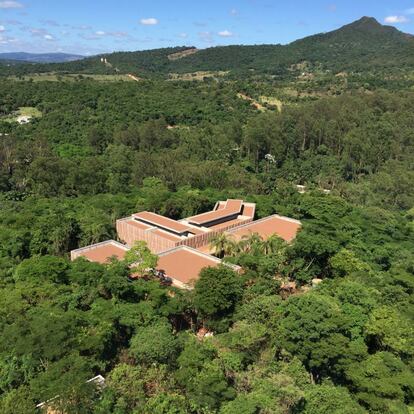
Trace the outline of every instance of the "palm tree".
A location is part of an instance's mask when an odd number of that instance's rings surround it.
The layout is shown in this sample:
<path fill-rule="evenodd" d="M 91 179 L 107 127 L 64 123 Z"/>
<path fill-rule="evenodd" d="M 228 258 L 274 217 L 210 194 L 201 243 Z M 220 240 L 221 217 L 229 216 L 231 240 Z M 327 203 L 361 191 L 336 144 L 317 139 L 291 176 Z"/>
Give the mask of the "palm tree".
<path fill-rule="evenodd" d="M 251 233 L 243 236 L 242 239 L 239 244 L 241 249 L 242 250 L 247 253 L 251 252 L 255 250 L 260 246 L 263 241 L 262 237 L 257 233 Z"/>
<path fill-rule="evenodd" d="M 237 250 L 237 244 L 225 233 L 220 233 L 215 236 L 211 239 L 210 244 L 211 248 L 214 249 L 214 253 L 217 257 L 222 258 L 225 256 L 231 256 L 235 254 Z"/>
<path fill-rule="evenodd" d="M 267 255 L 274 254 L 281 251 L 284 247 L 284 243 L 282 239 L 278 236 L 276 234 L 272 234 L 267 240 L 262 241 L 262 245 L 261 248 L 264 254 Z"/>

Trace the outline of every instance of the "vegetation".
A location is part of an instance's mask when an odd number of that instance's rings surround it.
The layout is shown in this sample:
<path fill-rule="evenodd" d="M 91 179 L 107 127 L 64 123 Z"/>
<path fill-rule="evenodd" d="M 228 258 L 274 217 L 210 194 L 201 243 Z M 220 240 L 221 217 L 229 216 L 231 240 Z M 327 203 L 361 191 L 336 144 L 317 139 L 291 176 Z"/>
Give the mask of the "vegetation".
<path fill-rule="evenodd" d="M 191 72 L 227 70 L 220 59 L 204 62 L 211 49 L 173 60 L 167 57 L 186 48 L 147 52 L 141 66 L 155 75 L 139 82 L 104 82 L 88 77 L 37 82 L 4 78 L 0 79 L 0 413 L 32 413 L 42 400 L 64 413 L 249 414 L 283 413 L 288 414 L 410 414 L 414 405 L 413 355 L 414 219 L 413 165 L 414 91 L 410 89 L 411 54 L 406 53 L 411 41 L 366 19 L 356 25 L 306 41 L 308 65 L 284 71 L 280 78 L 268 77 L 280 69 L 260 57 L 261 76 L 255 71 L 190 82 L 162 79 L 174 65 L 191 65 Z M 239 275 L 228 266 L 204 269 L 192 292 L 161 285 L 154 277 L 130 278 L 153 268 L 157 260 L 142 243 L 137 244 L 124 260 L 102 265 L 81 259 L 69 261 L 69 250 L 116 237 L 115 220 L 140 210 L 153 211 L 177 219 L 209 210 L 218 199 L 241 198 L 256 203 L 258 218 L 277 213 L 302 220 L 303 228 L 294 242 L 289 245 L 274 237 L 264 241 L 254 234 L 237 242 L 222 235 L 211 242 L 216 255 L 244 270 Z M 361 43 L 348 48 L 342 62 L 330 53 L 326 41 L 351 45 L 350 30 L 357 33 Z M 6 120 L 20 108 L 31 107 L 43 114 L 24 126 Z M 268 46 L 246 49 L 254 53 L 273 48 L 303 54 L 304 42 L 289 47 Z M 73 65 L 68 73 L 81 74 L 90 70 L 89 60 L 64 64 Z M 253 64 L 238 54 L 244 48 L 234 47 L 231 61 L 245 68 Z M 346 64 L 351 70 L 339 77 L 319 67 L 321 59 L 333 71 Z M 381 30 L 380 43 L 368 48 L 369 31 Z M 105 376 L 105 388 L 86 381 L 98 374 Z M 26 66 L 9 67 L 12 76 L 25 75 Z M 96 73 L 114 75 L 99 59 Z M 50 72 L 50 65 L 32 65 L 31 70 Z M 261 111 L 238 94 L 263 104 Z M 197 68 L 197 59 L 211 67 Z M 298 184 L 306 186 L 303 195 L 297 191 Z M 359 60 L 361 50 L 369 51 Z"/>
<path fill-rule="evenodd" d="M 190 73 L 202 71 L 230 71 L 238 77 L 247 75 L 253 71 L 260 74 L 266 74 L 278 77 L 286 77 L 295 69 L 303 73 L 303 63 L 307 62 L 312 71 L 321 69 L 339 73 L 343 71 L 367 72 L 398 70 L 412 70 L 414 51 L 414 38 L 389 26 L 383 26 L 373 18 L 364 17 L 357 21 L 332 32 L 314 35 L 285 45 L 230 46 L 207 48 L 194 53 L 182 54 L 191 49 L 185 46 L 136 52 L 119 52 L 63 63 L 44 65 L 35 64 L 6 66 L 0 67 L 0 73 L 8 75 L 44 72 L 113 74 L 114 73 L 131 73 L 145 77 L 164 77 L 171 73 Z M 170 59 L 173 55 L 184 56 L 178 59 Z M 101 58 L 107 59 L 107 64 L 102 63 Z"/>

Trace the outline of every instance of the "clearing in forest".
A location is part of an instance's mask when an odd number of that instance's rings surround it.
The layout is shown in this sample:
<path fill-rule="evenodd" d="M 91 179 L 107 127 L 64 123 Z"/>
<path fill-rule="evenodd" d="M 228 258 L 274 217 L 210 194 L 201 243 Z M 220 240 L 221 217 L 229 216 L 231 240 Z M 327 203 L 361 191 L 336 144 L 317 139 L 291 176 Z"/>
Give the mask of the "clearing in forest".
<path fill-rule="evenodd" d="M 170 73 L 168 76 L 169 80 L 175 80 L 190 81 L 194 80 L 201 81 L 205 79 L 203 78 L 217 78 L 225 76 L 228 72 L 229 71 L 218 71 L 214 72 L 210 71 L 196 71 L 198 72 L 186 73 Z"/>
<path fill-rule="evenodd" d="M 248 101 L 257 109 L 261 111 L 265 111 L 266 109 L 261 103 L 255 100 L 251 97 L 242 93 L 238 93 L 237 96 L 242 99 Z"/>
<path fill-rule="evenodd" d="M 30 119 L 34 118 L 38 118 L 42 117 L 42 112 L 36 108 L 34 107 L 20 107 L 18 110 L 13 113 L 2 118 L 4 121 L 12 123 L 12 122 L 27 123 Z"/>
<path fill-rule="evenodd" d="M 282 101 L 276 98 L 277 97 L 264 96 L 260 96 L 259 100 L 260 100 L 261 103 L 271 105 L 276 107 L 279 112 L 283 111 L 282 110 L 283 105 Z"/>
<path fill-rule="evenodd" d="M 182 51 L 168 55 L 168 59 L 172 61 L 173 61 L 189 56 L 198 52 L 199 50 L 195 48 L 192 48 Z"/>

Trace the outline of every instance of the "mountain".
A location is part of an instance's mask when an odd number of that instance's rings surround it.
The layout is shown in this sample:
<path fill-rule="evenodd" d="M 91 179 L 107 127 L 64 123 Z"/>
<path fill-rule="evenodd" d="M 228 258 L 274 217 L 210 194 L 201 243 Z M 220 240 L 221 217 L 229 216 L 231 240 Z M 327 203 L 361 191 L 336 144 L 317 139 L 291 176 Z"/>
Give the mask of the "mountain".
<path fill-rule="evenodd" d="M 59 53 L 49 53 L 39 54 L 20 52 L 16 52 L 14 53 L 0 53 L 0 60 L 3 60 L 17 62 L 45 63 L 55 63 L 70 62 L 75 60 L 79 60 L 84 58 L 84 56 L 71 54 Z"/>
<path fill-rule="evenodd" d="M 316 65 L 320 64 L 326 69 L 338 72 L 344 70 L 371 70 L 409 66 L 414 67 L 414 37 L 399 31 L 393 27 L 381 25 L 376 19 L 368 17 L 364 17 L 352 23 L 331 32 L 318 34 L 298 40 L 286 45 L 227 46 L 205 49 L 171 64 L 171 71 L 208 70 L 231 70 L 238 71 L 255 70 L 260 72 L 277 73 L 285 71 L 292 65 L 306 61 Z"/>
<path fill-rule="evenodd" d="M 305 62 L 311 67 L 318 67 L 335 72 L 348 71 L 372 71 L 414 68 L 414 37 L 389 26 L 382 25 L 372 17 L 362 17 L 361 19 L 330 32 L 313 35 L 286 45 L 221 46 L 198 50 L 192 47 L 180 47 L 131 52 L 117 52 L 64 63 L 18 67 L 19 74 L 49 71 L 79 73 L 129 73 L 143 77 L 165 76 L 169 73 L 182 73 L 200 71 L 228 71 L 235 74 L 264 73 L 275 75 L 289 75 L 292 66 Z M 0 73 L 11 74 L 16 68 L 8 70 L 2 69 Z M 181 56 L 173 60 L 171 56 Z"/>

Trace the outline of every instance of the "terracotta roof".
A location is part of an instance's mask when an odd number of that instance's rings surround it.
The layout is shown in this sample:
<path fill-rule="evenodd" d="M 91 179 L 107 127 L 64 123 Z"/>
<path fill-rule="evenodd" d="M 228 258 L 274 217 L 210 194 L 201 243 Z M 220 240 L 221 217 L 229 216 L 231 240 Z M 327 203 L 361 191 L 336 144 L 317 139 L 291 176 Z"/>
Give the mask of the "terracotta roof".
<path fill-rule="evenodd" d="M 175 241 L 180 241 L 181 239 L 181 237 L 172 233 L 170 233 L 161 229 L 155 229 L 150 232 L 153 234 L 155 234 L 159 236 L 168 240 Z"/>
<path fill-rule="evenodd" d="M 264 240 L 275 234 L 288 242 L 292 241 L 296 236 L 301 226 L 301 222 L 293 219 L 276 215 L 273 215 L 260 220 L 255 221 L 234 229 L 227 231 L 237 238 L 241 238 L 252 233 L 258 233 Z"/>
<path fill-rule="evenodd" d="M 182 234 L 191 231 L 189 227 L 179 222 L 165 217 L 151 212 L 139 212 L 141 213 L 132 214 L 134 218 L 141 220 L 154 226 L 163 228 L 179 234 Z"/>
<path fill-rule="evenodd" d="M 227 210 L 231 210 L 240 212 L 242 207 L 243 201 L 244 200 L 240 200 L 228 199 L 226 203 L 225 209 Z"/>
<path fill-rule="evenodd" d="M 221 201 L 217 203 L 214 209 L 215 210 L 221 210 L 225 208 L 226 206 L 226 202 Z"/>
<path fill-rule="evenodd" d="M 219 230 L 222 228 L 224 228 L 231 225 L 236 224 L 242 225 L 242 224 L 246 223 L 246 219 L 242 219 L 236 218 L 238 219 L 234 219 L 226 221 L 222 223 L 216 224 L 209 227 L 210 229 L 215 230 Z"/>
<path fill-rule="evenodd" d="M 76 250 L 75 253 L 78 252 L 78 257 L 81 256 L 92 262 L 97 262 L 102 264 L 109 263 L 111 257 L 115 257 L 120 260 L 124 258 L 126 253 L 129 249 L 125 246 L 117 242 L 113 241 L 109 241 L 100 243 Z"/>
<path fill-rule="evenodd" d="M 164 270 L 167 276 L 182 283 L 187 284 L 193 280 L 197 280 L 202 269 L 206 267 L 213 267 L 218 266 L 221 262 L 221 260 L 188 247 L 181 246 L 160 254 L 157 268 L 160 270 Z"/>
<path fill-rule="evenodd" d="M 204 213 L 191 217 L 187 219 L 188 222 L 197 224 L 202 225 L 214 221 L 227 218 L 226 217 L 233 216 L 240 213 L 243 201 L 241 200 L 227 200 L 225 208 L 221 208 L 221 204 L 220 203 L 216 210 L 209 212 Z"/>
<path fill-rule="evenodd" d="M 142 222 L 138 221 L 134 219 L 130 219 L 125 221 L 129 222 L 127 223 L 132 225 L 142 230 L 147 230 L 152 228 L 153 226 L 146 224 Z"/>
<path fill-rule="evenodd" d="M 250 204 L 250 203 L 248 204 L 243 204 L 243 213 L 242 211 L 243 216 L 245 216 L 249 217 L 254 218 L 255 212 L 255 204 Z"/>

